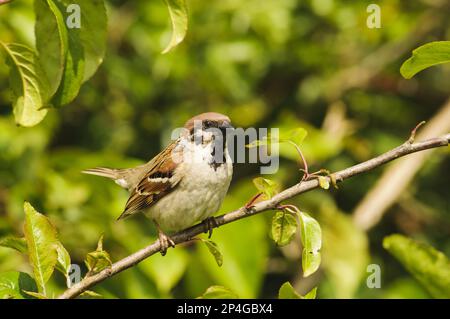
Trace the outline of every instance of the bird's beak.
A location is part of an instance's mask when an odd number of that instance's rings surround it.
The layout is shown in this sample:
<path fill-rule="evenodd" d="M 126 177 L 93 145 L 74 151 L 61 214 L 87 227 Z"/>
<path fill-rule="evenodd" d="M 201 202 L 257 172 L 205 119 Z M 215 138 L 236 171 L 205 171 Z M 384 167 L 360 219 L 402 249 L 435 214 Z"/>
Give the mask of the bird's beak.
<path fill-rule="evenodd" d="M 234 129 L 234 128 L 229 121 L 226 120 L 224 121 L 219 125 L 219 129 Z"/>

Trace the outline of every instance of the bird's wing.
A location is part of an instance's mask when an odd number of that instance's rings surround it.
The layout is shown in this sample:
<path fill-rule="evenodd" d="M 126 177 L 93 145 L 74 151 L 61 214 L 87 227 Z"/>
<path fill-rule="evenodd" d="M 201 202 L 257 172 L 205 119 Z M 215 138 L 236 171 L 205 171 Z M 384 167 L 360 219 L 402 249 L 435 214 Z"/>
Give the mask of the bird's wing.
<path fill-rule="evenodd" d="M 122 219 L 137 212 L 148 208 L 154 204 L 160 199 L 172 191 L 177 185 L 182 177 L 176 176 L 175 171 L 178 165 L 173 158 L 177 144 L 177 140 L 170 144 L 160 153 L 147 163 L 147 168 L 145 173 L 135 187 L 131 190 L 131 194 L 126 204 L 126 206 L 123 212 L 118 219 Z"/>

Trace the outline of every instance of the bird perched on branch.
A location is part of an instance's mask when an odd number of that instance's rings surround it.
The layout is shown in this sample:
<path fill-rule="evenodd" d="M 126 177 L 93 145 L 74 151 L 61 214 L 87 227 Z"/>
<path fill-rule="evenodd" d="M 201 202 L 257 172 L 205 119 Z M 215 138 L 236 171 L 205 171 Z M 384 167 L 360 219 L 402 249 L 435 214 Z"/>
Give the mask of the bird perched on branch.
<path fill-rule="evenodd" d="M 232 161 L 227 150 L 227 135 L 233 128 L 230 120 L 227 116 L 217 113 L 209 112 L 197 115 L 186 122 L 179 138 L 173 141 L 162 151 L 147 163 L 133 168 L 117 169 L 99 167 L 83 171 L 83 173 L 91 174 L 110 178 L 122 187 L 130 190 L 130 196 L 122 213 L 118 219 L 124 218 L 141 211 L 154 222 L 157 228 L 161 246 L 161 252 L 163 256 L 169 246 L 174 246 L 174 242 L 166 235 L 164 231 L 178 231 L 188 227 L 199 221 L 205 221 L 211 234 L 212 229 L 210 216 L 218 211 L 229 187 L 232 176 Z"/>

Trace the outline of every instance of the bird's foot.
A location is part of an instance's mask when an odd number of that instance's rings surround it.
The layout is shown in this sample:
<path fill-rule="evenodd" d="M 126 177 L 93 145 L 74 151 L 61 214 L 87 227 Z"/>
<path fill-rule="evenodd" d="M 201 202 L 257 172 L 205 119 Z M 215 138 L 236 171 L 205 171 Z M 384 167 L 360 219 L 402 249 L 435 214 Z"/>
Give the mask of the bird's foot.
<path fill-rule="evenodd" d="M 214 227 L 215 228 L 218 226 L 215 218 L 213 217 L 209 217 L 202 221 L 206 226 L 206 230 L 205 233 L 208 233 L 208 238 L 211 238 Z"/>
<path fill-rule="evenodd" d="M 163 257 L 166 253 L 168 248 L 171 247 L 175 248 L 175 242 L 159 228 L 158 224 L 157 226 L 158 230 L 158 234 L 160 245 L 160 252 Z"/>

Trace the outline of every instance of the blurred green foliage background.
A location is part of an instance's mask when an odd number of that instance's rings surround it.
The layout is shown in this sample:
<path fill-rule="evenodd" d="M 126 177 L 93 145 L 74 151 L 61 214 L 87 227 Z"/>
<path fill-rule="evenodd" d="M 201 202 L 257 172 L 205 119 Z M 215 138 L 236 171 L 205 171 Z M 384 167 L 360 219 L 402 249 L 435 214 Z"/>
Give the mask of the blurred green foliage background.
<path fill-rule="evenodd" d="M 32 128 L 21 128 L 14 125 L 8 88 L 8 67 L 0 64 L 0 237 L 12 234 L 21 235 L 24 216 L 22 205 L 25 199 L 52 219 L 74 262 L 82 264 L 87 252 L 94 250 L 100 234 L 105 233 L 105 247 L 115 261 L 143 247 L 157 237 L 150 221 L 141 216 L 117 222 L 128 196 L 127 192 L 108 180 L 80 174 L 81 169 L 97 166 L 126 167 L 140 164 L 155 155 L 168 141 L 172 130 L 197 113 L 211 110 L 228 114 L 236 127 L 306 127 L 309 134 L 302 148 L 312 168 L 340 169 L 370 158 L 403 142 L 416 124 L 433 116 L 450 94 L 450 69 L 448 65 L 425 70 L 410 81 L 400 77 L 399 67 L 413 49 L 423 43 L 450 38 L 449 8 L 445 1 L 431 0 L 410 1 L 392 0 L 377 1 L 382 11 L 382 28 L 369 30 L 366 25 L 368 1 L 320 0 L 233 0 L 211 1 L 189 0 L 189 29 L 185 41 L 168 54 L 161 54 L 171 35 L 167 8 L 162 0 L 134 1 L 107 1 L 109 21 L 107 55 L 95 76 L 83 86 L 79 95 L 71 104 L 51 111 L 42 123 Z M 243 297 L 275 297 L 282 283 L 289 280 L 302 294 L 318 284 L 318 298 L 428 298 L 428 293 L 380 246 L 383 236 L 397 232 L 423 240 L 450 256 L 450 212 L 448 179 L 450 166 L 447 150 L 438 150 L 427 162 L 403 196 L 377 225 L 367 233 L 357 229 L 351 222 L 351 213 L 381 174 L 382 168 L 345 182 L 338 190 L 315 190 L 291 201 L 320 221 L 324 235 L 322 269 L 308 279 L 302 278 L 300 239 L 279 250 L 268 236 L 272 212 L 236 222 L 216 230 L 212 236 L 225 257 L 220 269 L 204 246 L 194 243 L 171 249 L 165 257 L 155 256 L 101 284 L 93 289 L 107 297 L 134 298 L 197 297 L 210 285 L 224 285 Z M 13 2 L 0 7 L 0 40 L 33 45 L 34 12 L 31 0 Z M 251 180 L 258 175 L 258 164 L 236 164 L 231 189 L 221 209 L 222 213 L 240 207 L 256 192 Z M 279 173 L 271 177 L 286 187 L 297 182 L 300 177 L 295 151 L 283 148 Z M 0 271 L 16 270 L 29 271 L 25 256 L 0 247 Z M 381 289 L 369 289 L 366 285 L 366 266 L 372 263 L 380 264 L 382 271 Z M 64 278 L 58 274 L 50 284 L 56 293 L 64 290 Z"/>

